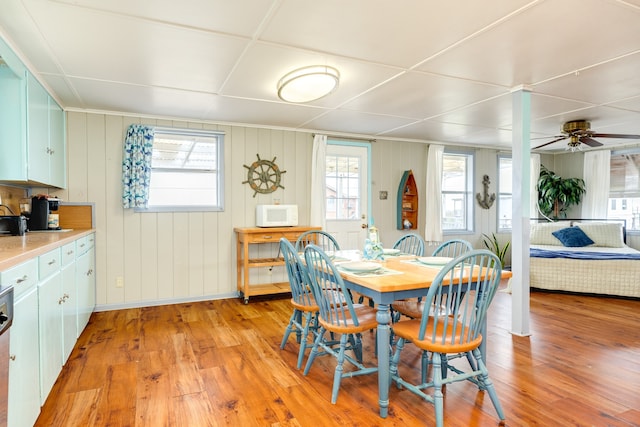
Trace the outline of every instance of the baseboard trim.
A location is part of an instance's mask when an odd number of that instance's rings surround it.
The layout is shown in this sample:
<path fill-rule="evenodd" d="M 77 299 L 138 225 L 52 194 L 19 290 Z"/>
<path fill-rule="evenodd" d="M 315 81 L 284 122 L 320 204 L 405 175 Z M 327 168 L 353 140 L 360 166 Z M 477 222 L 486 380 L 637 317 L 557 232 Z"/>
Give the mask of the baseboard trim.
<path fill-rule="evenodd" d="M 97 312 L 146 307 L 176 304 L 214 300 L 237 298 L 239 298 L 236 292 L 233 293 L 212 295 L 197 297 L 193 297 L 175 298 L 159 300 L 139 301 L 130 303 L 114 304 L 97 304 L 94 311 Z"/>

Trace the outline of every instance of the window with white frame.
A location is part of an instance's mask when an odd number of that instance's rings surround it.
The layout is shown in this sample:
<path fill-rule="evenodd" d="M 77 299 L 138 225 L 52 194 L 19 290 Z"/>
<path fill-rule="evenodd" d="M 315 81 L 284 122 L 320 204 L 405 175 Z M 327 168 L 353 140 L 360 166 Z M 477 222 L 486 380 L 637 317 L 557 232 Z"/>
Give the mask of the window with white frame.
<path fill-rule="evenodd" d="M 473 231 L 473 196 L 472 192 L 473 170 L 473 154 L 467 153 L 460 153 L 444 152 L 443 157 L 442 194 L 442 227 L 443 231 Z"/>
<path fill-rule="evenodd" d="M 611 153 L 610 162 L 610 182 L 608 212 L 608 218 L 613 219 L 625 219 L 627 230 L 631 230 L 640 231 L 640 149 L 635 149 L 614 152 Z"/>
<path fill-rule="evenodd" d="M 326 218 L 331 220 L 352 219 L 360 218 L 361 214 L 360 209 L 361 204 L 360 200 L 362 196 L 360 191 L 361 185 L 361 158 L 356 156 L 327 154 L 326 159 Z"/>
<path fill-rule="evenodd" d="M 224 133 L 215 131 L 164 128 L 155 128 L 148 211 L 223 211 L 223 149 Z"/>
<path fill-rule="evenodd" d="M 498 155 L 498 202 L 497 211 L 498 215 L 497 222 L 498 230 L 511 230 L 512 226 L 512 158 L 504 155 Z"/>

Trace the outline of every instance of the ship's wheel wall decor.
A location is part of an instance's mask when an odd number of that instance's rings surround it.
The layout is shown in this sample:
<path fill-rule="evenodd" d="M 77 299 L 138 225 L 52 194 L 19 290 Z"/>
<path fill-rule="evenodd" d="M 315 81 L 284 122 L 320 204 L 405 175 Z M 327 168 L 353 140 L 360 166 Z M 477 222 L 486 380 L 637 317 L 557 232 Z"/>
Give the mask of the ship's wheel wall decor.
<path fill-rule="evenodd" d="M 271 161 L 259 158 L 261 157 L 257 153 L 257 161 L 253 162 L 250 166 L 242 165 L 248 170 L 247 175 L 247 180 L 242 182 L 243 184 L 248 183 L 254 191 L 253 197 L 255 197 L 257 193 L 266 194 L 274 192 L 278 187 L 284 189 L 284 186 L 281 185 L 281 175 L 287 172 L 285 171 L 281 171 L 275 163 L 276 157 L 274 157 Z"/>

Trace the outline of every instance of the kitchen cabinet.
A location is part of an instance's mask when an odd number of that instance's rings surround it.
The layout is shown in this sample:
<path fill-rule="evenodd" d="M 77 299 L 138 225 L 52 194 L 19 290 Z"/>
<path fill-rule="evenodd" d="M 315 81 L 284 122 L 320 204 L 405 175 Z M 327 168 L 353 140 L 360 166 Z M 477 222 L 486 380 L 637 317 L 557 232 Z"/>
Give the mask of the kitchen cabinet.
<path fill-rule="evenodd" d="M 0 38 L 0 123 L 0 182 L 48 186 L 66 188 L 66 140 L 64 111 L 19 60 L 7 45 Z"/>
<path fill-rule="evenodd" d="M 95 285 L 95 233 L 89 235 L 77 240 L 76 245 L 77 252 L 76 267 L 77 281 L 76 279 L 77 291 L 77 328 L 78 336 L 86 326 L 95 307 L 96 302 Z"/>
<path fill-rule="evenodd" d="M 27 164 L 26 137 L 26 69 L 1 38 L 0 41 L 0 142 L 0 180 L 25 180 Z"/>
<path fill-rule="evenodd" d="M 83 236 L 24 262 L 0 272 L 0 285 L 14 287 L 14 321 L 10 331 L 9 391 L 8 426 L 33 426 L 39 414 L 41 406 L 48 396 L 82 329 L 78 329 L 79 319 L 79 299 L 83 298 L 83 318 L 88 319 L 95 306 L 94 255 L 94 233 Z M 79 277 L 83 283 L 91 282 L 92 286 L 85 286 L 86 292 L 78 292 Z M 85 272 L 90 271 L 90 275 L 80 273 L 80 267 Z"/>
<path fill-rule="evenodd" d="M 66 362 L 72 351 L 78 336 L 78 320 L 76 266 L 76 241 L 61 247 L 61 263 L 62 285 L 62 297 L 65 301 L 62 305 L 63 314 L 62 323 L 62 336 L 63 340 L 62 347 L 63 351 L 62 360 L 63 364 Z"/>
<path fill-rule="evenodd" d="M 39 357 L 40 353 L 38 327 L 39 323 L 37 283 L 38 279 L 38 266 L 37 259 L 35 258 L 0 273 L 0 283 L 4 286 L 14 286 L 14 319 L 10 331 L 10 348 L 8 406 L 8 426 L 15 427 L 32 427 L 39 415 L 41 399 L 40 392 L 40 378 Z"/>
<path fill-rule="evenodd" d="M 306 231 L 313 230 L 320 230 L 320 227 L 311 227 L 297 226 L 299 227 L 245 228 L 235 228 L 236 237 L 237 283 L 237 288 L 239 296 L 244 299 L 244 304 L 248 303 L 250 296 L 284 293 L 290 292 L 289 282 L 278 282 L 272 281 L 268 283 L 251 284 L 249 279 L 250 269 L 266 268 L 270 274 L 273 267 L 284 265 L 284 261 L 279 252 L 279 241 L 283 237 L 295 244 L 299 236 Z M 278 253 L 275 257 L 254 256 L 250 255 L 250 246 L 269 245 L 272 253 Z"/>
<path fill-rule="evenodd" d="M 66 187 L 65 168 L 65 149 L 64 114 L 62 109 L 30 73 L 27 79 L 27 100 L 28 112 L 27 116 L 28 126 L 27 138 L 28 144 L 28 180 L 63 188 Z"/>
<path fill-rule="evenodd" d="M 39 315 L 40 357 L 40 377 L 41 405 L 45 401 L 62 368 L 63 360 L 63 311 L 62 306 L 65 302 L 62 293 L 62 275 L 60 269 L 60 247 L 39 257 L 39 274 L 38 293 Z"/>

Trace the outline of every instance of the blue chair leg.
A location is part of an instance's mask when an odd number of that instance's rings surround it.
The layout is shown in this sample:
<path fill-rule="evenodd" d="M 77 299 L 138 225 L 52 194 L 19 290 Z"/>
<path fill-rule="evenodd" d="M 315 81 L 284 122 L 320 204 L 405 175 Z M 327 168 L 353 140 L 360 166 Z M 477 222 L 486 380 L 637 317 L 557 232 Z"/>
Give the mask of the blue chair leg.
<path fill-rule="evenodd" d="M 312 313 L 308 311 L 305 315 L 305 321 L 303 330 L 301 336 L 299 353 L 297 363 L 297 369 L 301 368 L 304 356 L 306 349 L 308 336 L 309 334 L 310 324 L 312 320 Z"/>
<path fill-rule="evenodd" d="M 488 393 L 500 420 L 504 420 L 505 419 L 503 410 L 500 403 L 495 389 L 493 384 L 488 375 L 488 371 L 482 359 L 482 355 L 478 348 L 473 350 L 473 354 L 476 359 L 478 370 L 481 372 L 480 377 L 480 381 Z"/>
<path fill-rule="evenodd" d="M 339 352 L 337 358 L 337 365 L 335 369 L 331 403 L 335 404 L 337 401 L 338 394 L 343 372 L 343 366 L 348 337 L 347 334 L 343 334 L 341 338 L 340 343 Z"/>
<path fill-rule="evenodd" d="M 303 375 L 307 375 L 314 360 L 318 354 L 318 348 L 321 341 L 325 332 L 325 328 L 321 327 L 315 340 L 308 359 L 304 370 Z"/>
<path fill-rule="evenodd" d="M 436 427 L 443 427 L 443 411 L 444 413 L 443 404 L 442 382 L 441 359 L 441 354 L 437 353 L 433 353 L 432 358 L 433 368 L 434 402 L 436 421 Z"/>
<path fill-rule="evenodd" d="M 283 350 L 289 337 L 293 329 L 293 326 L 295 322 L 296 314 L 298 310 L 294 310 L 290 319 L 288 326 L 286 327 L 282 342 L 280 348 Z"/>

